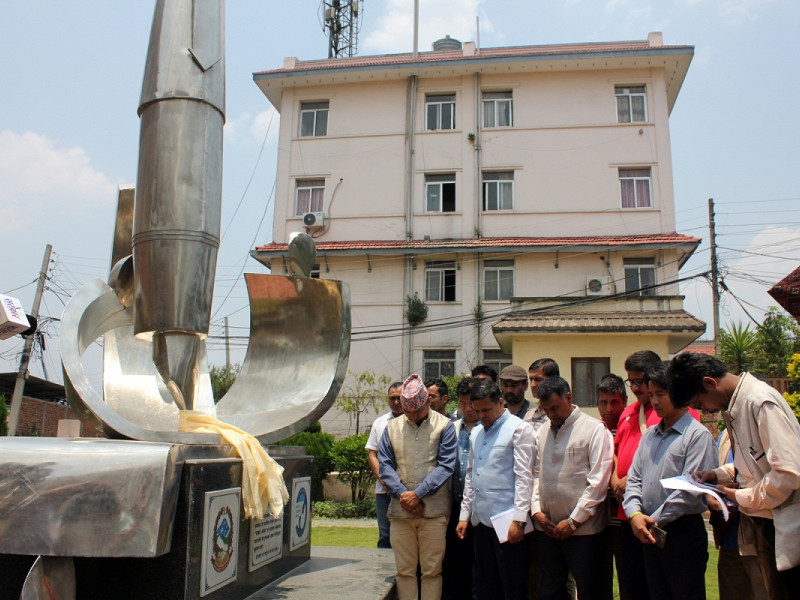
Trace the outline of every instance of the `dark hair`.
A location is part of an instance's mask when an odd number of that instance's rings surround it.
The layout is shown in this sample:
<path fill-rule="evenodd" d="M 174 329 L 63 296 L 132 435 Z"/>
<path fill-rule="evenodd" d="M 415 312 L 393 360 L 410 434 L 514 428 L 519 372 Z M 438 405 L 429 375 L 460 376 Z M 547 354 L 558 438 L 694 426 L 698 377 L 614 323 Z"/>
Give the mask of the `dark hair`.
<path fill-rule="evenodd" d="M 729 372 L 724 362 L 714 357 L 706 354 L 684 352 L 675 356 L 669 364 L 668 374 L 669 378 L 669 392 L 675 406 L 685 406 L 689 404 L 694 396 L 705 391 L 702 383 L 703 377 L 721 378 Z"/>
<path fill-rule="evenodd" d="M 403 381 L 395 381 L 389 386 L 388 391 L 390 391 L 398 387 L 402 388 L 403 386 Z"/>
<path fill-rule="evenodd" d="M 644 373 L 653 364 L 662 362 L 660 356 L 651 350 L 643 350 L 635 352 L 626 358 L 624 365 L 626 371 L 640 372 Z"/>
<path fill-rule="evenodd" d="M 492 403 L 497 404 L 502 397 L 500 389 L 497 384 L 489 380 L 480 380 L 479 378 L 471 389 L 470 396 L 472 401 L 485 399 L 488 398 Z"/>
<path fill-rule="evenodd" d="M 442 379 L 438 378 L 430 378 L 425 380 L 424 384 L 426 388 L 428 387 L 437 386 L 440 396 L 449 396 L 449 390 L 447 385 Z"/>
<path fill-rule="evenodd" d="M 478 375 L 486 375 L 490 377 L 491 381 L 497 383 L 498 374 L 496 370 L 492 367 L 488 365 L 483 364 L 474 367 L 471 371 L 472 378 Z"/>
<path fill-rule="evenodd" d="M 563 398 L 570 392 L 570 386 L 566 380 L 559 376 L 552 376 L 554 377 L 549 377 L 539 384 L 538 393 L 540 401 L 546 401 L 551 395 L 555 394 Z"/>
<path fill-rule="evenodd" d="M 651 381 L 663 389 L 669 389 L 669 383 L 670 379 L 668 373 L 667 374 L 668 363 L 661 360 L 660 362 L 651 364 L 643 373 L 644 384 L 648 384 Z"/>
<path fill-rule="evenodd" d="M 616 392 L 623 398 L 627 398 L 627 394 L 624 381 L 621 377 L 615 374 L 607 374 L 601 378 L 596 388 L 597 393 L 602 392 L 612 394 Z"/>
<path fill-rule="evenodd" d="M 456 389 L 457 396 L 461 397 L 465 395 L 470 395 L 472 387 L 475 385 L 478 380 L 473 377 L 463 377 L 459 382 Z"/>
<path fill-rule="evenodd" d="M 560 372 L 558 364 L 551 358 L 541 358 L 536 360 L 529 366 L 528 371 L 541 369 L 544 376 L 549 377 L 560 376 Z"/>

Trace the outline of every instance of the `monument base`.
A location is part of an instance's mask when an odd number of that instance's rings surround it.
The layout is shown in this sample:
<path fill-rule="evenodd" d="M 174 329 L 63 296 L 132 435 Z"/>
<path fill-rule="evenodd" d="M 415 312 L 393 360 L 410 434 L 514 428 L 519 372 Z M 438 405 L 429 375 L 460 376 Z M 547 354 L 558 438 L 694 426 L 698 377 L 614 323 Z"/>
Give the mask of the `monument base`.
<path fill-rule="evenodd" d="M 226 446 L 184 446 L 179 448 L 183 457 L 174 518 L 171 522 L 171 539 L 166 552 L 150 557 L 110 556 L 72 556 L 75 572 L 75 600 L 140 600 L 145 597 L 169 600 L 229 600 L 245 598 L 310 559 L 311 457 L 306 455 L 303 447 L 271 447 L 269 453 L 284 469 L 284 477 L 290 496 L 280 519 L 249 520 L 244 518 L 241 499 L 242 461 Z M 36 554 L 0 554 L 0 587 L 12 598 L 18 598 Z M 62 550 L 57 554 L 41 552 L 46 555 L 71 556 Z M 102 535 L 102 528 L 95 527 L 92 535 Z M 82 540 L 75 539 L 75 549 L 83 547 Z M 134 504 L 142 499 L 128 498 Z"/>

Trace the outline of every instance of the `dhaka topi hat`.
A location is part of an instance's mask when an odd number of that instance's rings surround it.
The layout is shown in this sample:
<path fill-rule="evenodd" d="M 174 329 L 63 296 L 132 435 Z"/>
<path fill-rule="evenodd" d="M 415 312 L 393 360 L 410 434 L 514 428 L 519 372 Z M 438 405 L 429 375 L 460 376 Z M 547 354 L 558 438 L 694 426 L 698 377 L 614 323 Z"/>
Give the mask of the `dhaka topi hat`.
<path fill-rule="evenodd" d="M 501 380 L 514 381 L 528 381 L 528 373 L 521 367 L 517 365 L 511 365 L 504 368 L 501 372 L 499 377 Z"/>
<path fill-rule="evenodd" d="M 401 402 L 404 410 L 415 411 L 424 405 L 428 398 L 428 392 L 424 383 L 417 374 L 413 374 L 404 381 L 401 396 Z"/>

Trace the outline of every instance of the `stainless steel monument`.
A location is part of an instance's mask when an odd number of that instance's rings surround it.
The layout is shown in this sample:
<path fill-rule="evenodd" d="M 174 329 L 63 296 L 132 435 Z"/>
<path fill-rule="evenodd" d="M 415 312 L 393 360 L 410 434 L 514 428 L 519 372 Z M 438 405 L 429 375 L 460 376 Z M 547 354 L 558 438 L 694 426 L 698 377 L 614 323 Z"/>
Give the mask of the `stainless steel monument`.
<path fill-rule="evenodd" d="M 215 434 L 179 429 L 181 411 L 192 410 L 243 430 L 265 445 L 284 439 L 319 419 L 333 403 L 346 373 L 350 334 L 350 295 L 345 283 L 302 276 L 246 275 L 250 304 L 251 330 L 247 354 L 236 382 L 220 402 L 213 403 L 204 341 L 208 333 L 220 226 L 224 105 L 224 0 L 156 0 L 140 106 L 141 129 L 137 188 L 120 191 L 109 280 L 88 282 L 69 302 L 62 317 L 61 344 L 65 385 L 70 403 L 88 429 L 104 437 L 75 439 L 9 438 L 0 440 L 0 589 L 25 599 L 243 598 L 309 558 L 311 459 L 299 448 L 271 447 L 270 454 L 281 466 L 290 498 L 281 516 L 245 520 L 242 508 L 242 481 L 250 466 Z M 101 335 L 104 340 L 103 391 L 95 390 L 84 370 L 82 355 Z M 313 240 L 303 234 L 292 242 L 300 263 L 313 264 Z"/>

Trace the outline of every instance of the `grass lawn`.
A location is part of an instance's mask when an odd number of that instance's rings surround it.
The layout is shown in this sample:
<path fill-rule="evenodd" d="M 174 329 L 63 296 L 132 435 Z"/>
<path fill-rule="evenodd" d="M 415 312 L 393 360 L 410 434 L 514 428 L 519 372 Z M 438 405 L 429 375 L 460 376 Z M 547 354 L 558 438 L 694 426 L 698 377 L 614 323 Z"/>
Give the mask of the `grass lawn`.
<path fill-rule="evenodd" d="M 312 524 L 311 539 L 313 545 L 322 546 L 369 547 L 376 547 L 378 536 L 378 529 L 373 527 L 342 527 L 316 526 Z M 718 552 L 713 546 L 709 544 L 709 560 L 706 572 L 707 590 L 707 600 L 719 600 L 716 564 L 718 559 Z M 615 576 L 614 585 L 614 598 L 619 599 Z"/>

